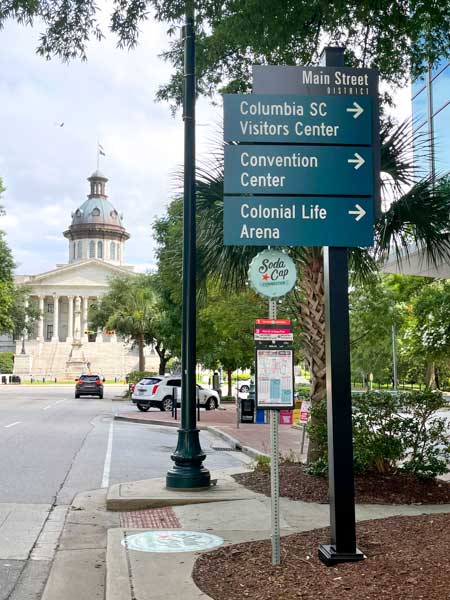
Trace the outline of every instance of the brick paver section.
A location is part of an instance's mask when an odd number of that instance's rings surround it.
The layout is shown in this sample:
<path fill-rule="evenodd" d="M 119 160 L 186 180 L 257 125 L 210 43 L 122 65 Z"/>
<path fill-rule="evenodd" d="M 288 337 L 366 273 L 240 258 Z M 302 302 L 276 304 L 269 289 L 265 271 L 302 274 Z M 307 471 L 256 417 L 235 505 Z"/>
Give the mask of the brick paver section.
<path fill-rule="evenodd" d="M 210 411 L 201 410 L 201 417 L 198 423 L 199 427 L 206 426 L 214 426 L 239 441 L 241 445 L 248 446 L 266 454 L 270 454 L 270 425 L 264 424 L 240 423 L 238 428 L 236 421 L 236 410 L 234 404 L 223 404 L 223 409 Z M 304 460 L 307 444 L 305 446 L 303 456 L 300 452 L 302 431 L 289 425 L 279 425 L 279 445 L 281 455 L 285 457 L 289 456 L 297 460 Z M 150 421 L 161 423 L 162 425 L 169 424 L 177 426 L 179 424 L 180 410 L 178 412 L 178 420 L 173 419 L 171 413 L 159 411 L 158 409 L 151 409 L 147 412 L 141 412 L 137 409 L 130 408 L 128 403 L 122 410 L 118 409 L 118 416 L 129 418 L 143 422 Z M 214 445 L 221 446 L 221 442 L 219 441 Z"/>
<path fill-rule="evenodd" d="M 174 512 L 170 506 L 155 509 L 141 510 L 120 513 L 120 526 L 124 528 L 161 529 L 168 528 L 181 528 L 181 525 Z"/>

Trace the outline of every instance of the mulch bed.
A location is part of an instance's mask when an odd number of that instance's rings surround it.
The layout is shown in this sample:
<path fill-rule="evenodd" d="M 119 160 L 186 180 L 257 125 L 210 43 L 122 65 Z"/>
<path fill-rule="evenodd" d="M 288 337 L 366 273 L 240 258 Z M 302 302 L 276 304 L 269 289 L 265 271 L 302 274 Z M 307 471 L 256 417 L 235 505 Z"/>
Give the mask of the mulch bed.
<path fill-rule="evenodd" d="M 355 477 L 355 498 L 357 503 L 384 504 L 433 504 L 450 503 L 450 482 L 430 479 L 422 479 L 408 474 L 386 474 L 374 473 Z M 280 495 L 295 500 L 302 500 L 308 502 L 328 503 L 328 478 L 306 474 L 301 463 L 281 463 L 280 468 Z M 252 472 L 233 476 L 238 482 L 253 491 L 270 496 L 270 470 L 258 467 Z"/>
<path fill-rule="evenodd" d="M 271 566 L 271 544 L 269 540 L 245 543 L 226 547 L 200 555 L 195 564 L 193 574 L 195 583 L 205 593 L 215 600 L 319 600 L 442 600 L 450 598 L 450 594 L 447 575 L 450 570 L 450 554 L 448 550 L 450 535 L 450 516 L 440 514 L 414 517 L 394 517 L 381 520 L 369 521 L 357 524 L 358 548 L 367 555 L 367 559 L 357 563 L 346 563 L 331 567 L 324 566 L 317 557 L 319 543 L 329 543 L 329 532 L 328 528 L 286 536 L 282 540 L 281 551 L 282 561 L 280 566 Z"/>

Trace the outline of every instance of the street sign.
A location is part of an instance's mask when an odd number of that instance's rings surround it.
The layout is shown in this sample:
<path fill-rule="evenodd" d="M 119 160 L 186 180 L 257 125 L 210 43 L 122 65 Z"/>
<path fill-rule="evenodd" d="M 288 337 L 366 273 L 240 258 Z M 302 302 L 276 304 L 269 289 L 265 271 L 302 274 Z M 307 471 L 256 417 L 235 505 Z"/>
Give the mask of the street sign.
<path fill-rule="evenodd" d="M 224 205 L 224 245 L 275 246 L 372 246 L 374 237 L 373 226 L 373 203 L 371 198 L 294 197 L 264 196 L 253 197 L 234 196 L 226 198 Z"/>
<path fill-rule="evenodd" d="M 276 342 L 281 341 L 286 342 L 288 341 L 293 342 L 293 336 L 291 322 L 290 320 L 282 319 L 256 319 L 254 331 L 254 340 L 258 342 Z"/>
<path fill-rule="evenodd" d="M 275 194 L 328 195 L 334 196 L 343 195 L 370 196 L 374 190 L 372 167 L 372 149 L 364 147 L 334 146 L 257 145 L 234 145 L 225 147 L 225 171 L 224 194 L 260 194 L 271 195 Z"/>
<path fill-rule="evenodd" d="M 315 144 L 313 143 L 332 144 L 370 145 L 372 141 L 372 100 L 368 97 L 345 97 L 284 95 L 250 94 L 245 95 L 227 94 L 224 97 L 224 140 L 228 142 L 265 142 Z"/>
<path fill-rule="evenodd" d="M 376 70 L 345 67 L 299 66 L 270 66 L 254 65 L 253 70 L 253 94 L 297 94 L 305 96 L 323 95 L 328 96 L 369 96 L 376 97 L 378 93 L 378 75 Z"/>
<path fill-rule="evenodd" d="M 288 293 L 295 285 L 297 276 L 294 262 L 288 255 L 278 250 L 264 250 L 256 255 L 251 261 L 248 274 L 250 284 L 257 293 L 270 299 L 278 298 Z"/>

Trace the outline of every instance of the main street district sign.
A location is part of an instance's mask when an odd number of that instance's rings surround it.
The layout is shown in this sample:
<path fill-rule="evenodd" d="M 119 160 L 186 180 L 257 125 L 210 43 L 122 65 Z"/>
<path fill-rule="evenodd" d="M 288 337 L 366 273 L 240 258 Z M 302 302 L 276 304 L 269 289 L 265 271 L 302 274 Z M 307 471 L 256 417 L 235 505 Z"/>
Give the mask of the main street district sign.
<path fill-rule="evenodd" d="M 377 89 L 377 72 L 372 70 L 329 67 L 254 67 L 254 95 L 226 95 L 224 99 L 224 140 L 232 143 L 225 148 L 224 215 L 224 243 L 229 245 L 354 246 L 373 246 L 374 201 L 378 206 L 379 184 L 379 141 L 378 112 L 375 108 Z"/>

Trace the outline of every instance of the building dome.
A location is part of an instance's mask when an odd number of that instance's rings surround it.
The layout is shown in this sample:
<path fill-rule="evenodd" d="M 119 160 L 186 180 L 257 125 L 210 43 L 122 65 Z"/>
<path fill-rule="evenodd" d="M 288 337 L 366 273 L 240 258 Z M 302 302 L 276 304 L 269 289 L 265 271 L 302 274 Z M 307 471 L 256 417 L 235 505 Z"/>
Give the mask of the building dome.
<path fill-rule="evenodd" d="M 108 199 L 106 192 L 106 183 L 108 179 L 97 169 L 88 179 L 90 183 L 90 193 L 86 201 L 77 208 L 72 214 L 72 222 L 68 229 L 64 232 L 64 236 L 69 240 L 70 248 L 70 262 L 92 258 L 100 259 L 121 264 L 123 253 L 123 242 L 130 238 L 122 223 L 122 217 Z"/>
<path fill-rule="evenodd" d="M 121 216 L 107 198 L 89 197 L 72 215 L 72 222 L 71 227 L 82 224 L 108 225 L 119 226 L 123 227 Z"/>

